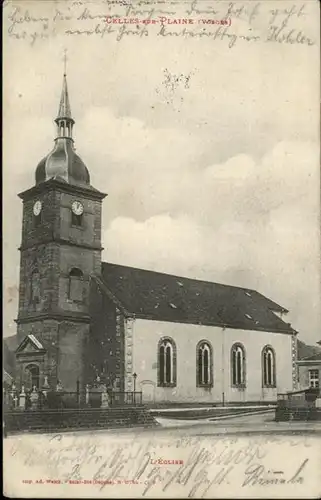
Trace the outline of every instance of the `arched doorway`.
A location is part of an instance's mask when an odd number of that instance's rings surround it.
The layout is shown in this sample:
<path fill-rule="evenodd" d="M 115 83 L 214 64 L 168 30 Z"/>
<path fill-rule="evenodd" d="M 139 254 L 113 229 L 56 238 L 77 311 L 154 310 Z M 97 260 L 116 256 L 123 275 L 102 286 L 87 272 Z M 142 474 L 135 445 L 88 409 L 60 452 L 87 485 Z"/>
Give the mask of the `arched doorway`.
<path fill-rule="evenodd" d="M 39 366 L 35 364 L 29 364 L 31 365 L 27 365 L 25 369 L 26 373 L 26 381 L 27 385 L 31 390 L 35 385 L 38 390 L 39 388 Z"/>

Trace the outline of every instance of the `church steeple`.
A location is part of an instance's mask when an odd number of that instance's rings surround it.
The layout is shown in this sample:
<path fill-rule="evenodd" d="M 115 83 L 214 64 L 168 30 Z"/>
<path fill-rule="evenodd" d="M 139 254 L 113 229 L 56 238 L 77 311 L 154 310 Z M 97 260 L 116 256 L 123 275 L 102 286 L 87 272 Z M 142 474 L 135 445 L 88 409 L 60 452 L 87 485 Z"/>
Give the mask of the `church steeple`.
<path fill-rule="evenodd" d="M 67 138 L 72 139 L 72 131 L 74 123 L 75 123 L 72 117 L 68 91 L 67 79 L 66 66 L 67 57 L 66 56 L 66 52 L 65 50 L 64 61 L 64 69 L 62 90 L 57 118 L 55 120 L 57 127 L 57 137 L 63 137 Z"/>
<path fill-rule="evenodd" d="M 76 386 L 88 383 L 89 365 L 87 361 L 93 322 L 91 318 L 92 313 L 93 291 L 91 276 L 101 276 L 101 233 L 102 201 L 106 195 L 92 186 L 88 169 L 73 147 L 71 133 L 74 122 L 71 112 L 65 70 L 63 76 L 61 99 L 59 100 L 61 89 L 61 79 L 58 74 L 58 92 L 57 101 L 48 120 L 48 128 L 53 121 L 58 128 L 58 135 L 53 133 L 54 142 L 52 150 L 38 164 L 35 174 L 35 185 L 18 195 L 23 201 L 22 233 L 20 250 L 21 254 L 18 324 L 18 343 L 22 346 L 16 357 L 17 368 L 16 373 L 17 382 L 29 389 L 32 377 L 31 370 L 38 377 L 36 385 L 41 388 L 47 379 L 50 387 L 55 387 L 59 379 L 66 391 L 74 391 Z M 29 336 L 31 332 L 38 346 L 28 351 L 26 344 L 30 347 Z"/>
<path fill-rule="evenodd" d="M 67 83 L 66 66 L 66 53 L 64 59 L 64 69 L 62 89 L 57 118 L 54 120 L 57 126 L 57 131 L 55 139 L 55 144 L 53 150 L 44 158 L 39 163 L 36 170 L 36 184 L 42 183 L 52 179 L 62 180 L 70 184 L 86 186 L 92 189 L 90 185 L 90 176 L 87 168 L 79 156 L 75 152 L 73 137 L 73 126 L 75 122 L 72 117 Z"/>

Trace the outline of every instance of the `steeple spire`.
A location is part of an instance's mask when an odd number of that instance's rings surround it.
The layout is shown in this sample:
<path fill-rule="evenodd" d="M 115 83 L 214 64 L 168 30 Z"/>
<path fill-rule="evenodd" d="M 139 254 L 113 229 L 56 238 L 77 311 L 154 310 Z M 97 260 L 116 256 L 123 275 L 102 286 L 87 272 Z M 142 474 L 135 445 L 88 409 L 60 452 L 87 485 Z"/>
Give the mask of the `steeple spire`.
<path fill-rule="evenodd" d="M 67 84 L 66 67 L 67 58 L 65 50 L 63 61 L 64 65 L 63 81 L 61 97 L 59 105 L 58 115 L 55 121 L 57 128 L 57 133 L 52 151 L 44 158 L 39 163 L 36 170 L 36 184 L 40 184 L 49 180 L 54 179 L 65 182 L 72 185 L 85 187 L 92 189 L 90 185 L 90 175 L 86 166 L 82 160 L 77 154 L 74 147 L 74 142 L 72 136 L 74 121 L 71 114 Z"/>
<path fill-rule="evenodd" d="M 67 61 L 66 48 L 64 51 L 64 66 L 63 83 L 61 96 L 59 106 L 58 115 L 55 121 L 57 125 L 57 138 L 65 137 L 66 138 L 72 139 L 72 130 L 74 122 L 72 118 L 68 91 L 67 80 L 66 67 Z"/>
<path fill-rule="evenodd" d="M 72 119 L 71 115 L 71 111 L 68 91 L 66 74 L 64 73 L 63 79 L 63 83 L 61 97 L 60 101 L 58 114 L 57 119 L 62 118 L 67 118 Z"/>

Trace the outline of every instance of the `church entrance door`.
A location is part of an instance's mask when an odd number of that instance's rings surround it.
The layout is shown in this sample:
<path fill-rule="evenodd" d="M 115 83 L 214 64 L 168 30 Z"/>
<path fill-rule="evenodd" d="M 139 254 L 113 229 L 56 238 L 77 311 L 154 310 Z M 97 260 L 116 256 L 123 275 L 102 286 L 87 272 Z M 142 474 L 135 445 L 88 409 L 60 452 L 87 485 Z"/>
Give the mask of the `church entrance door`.
<path fill-rule="evenodd" d="M 35 364 L 29 364 L 31 365 L 27 365 L 25 369 L 26 373 L 26 383 L 27 387 L 31 389 L 32 389 L 35 385 L 38 390 L 39 388 L 39 366 Z"/>

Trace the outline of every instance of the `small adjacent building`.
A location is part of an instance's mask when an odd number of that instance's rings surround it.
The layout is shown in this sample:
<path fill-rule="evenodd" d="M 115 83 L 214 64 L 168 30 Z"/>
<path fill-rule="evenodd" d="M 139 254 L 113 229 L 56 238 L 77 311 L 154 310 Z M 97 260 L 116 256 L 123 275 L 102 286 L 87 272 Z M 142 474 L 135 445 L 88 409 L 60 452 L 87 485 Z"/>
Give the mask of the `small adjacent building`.
<path fill-rule="evenodd" d="M 298 378 L 298 383 L 301 388 L 311 388 L 316 389 L 320 388 L 321 370 L 321 347 L 309 346 L 300 342 L 298 344 L 298 358 L 297 362 Z M 321 344 L 320 340 L 317 344 Z"/>

